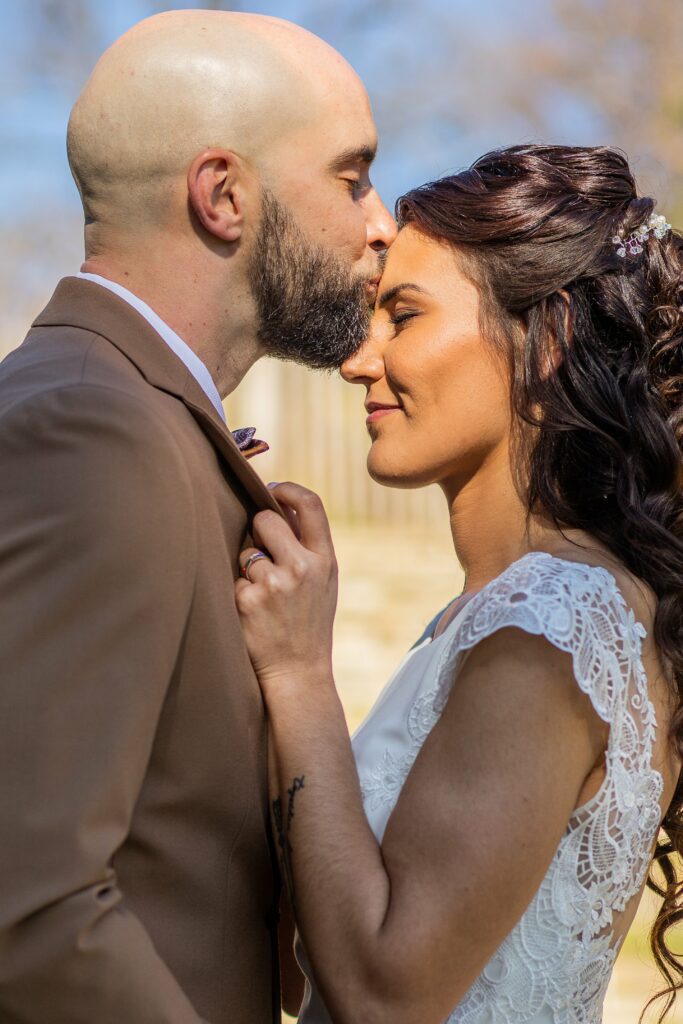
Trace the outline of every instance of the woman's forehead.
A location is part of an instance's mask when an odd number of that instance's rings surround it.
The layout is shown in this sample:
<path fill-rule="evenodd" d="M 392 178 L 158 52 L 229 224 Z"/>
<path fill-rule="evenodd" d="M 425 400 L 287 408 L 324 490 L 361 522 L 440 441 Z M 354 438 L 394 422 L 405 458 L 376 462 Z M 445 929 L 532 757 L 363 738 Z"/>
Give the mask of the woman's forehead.
<path fill-rule="evenodd" d="M 457 279 L 466 280 L 459 262 L 457 253 L 449 243 L 435 238 L 426 234 L 410 223 L 402 227 L 388 252 L 382 278 L 382 291 L 386 290 L 404 282 L 410 282 L 432 290 L 441 278 L 447 278 L 452 285 Z"/>

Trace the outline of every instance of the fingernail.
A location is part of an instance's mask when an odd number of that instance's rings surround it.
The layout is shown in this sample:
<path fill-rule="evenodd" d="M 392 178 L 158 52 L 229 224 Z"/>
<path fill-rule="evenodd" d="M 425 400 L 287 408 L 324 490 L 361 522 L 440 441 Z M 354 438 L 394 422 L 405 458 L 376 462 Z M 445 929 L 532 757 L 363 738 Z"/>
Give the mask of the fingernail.
<path fill-rule="evenodd" d="M 275 481 L 267 483 L 268 488 L 274 488 L 278 486 L 279 486 L 279 482 Z"/>

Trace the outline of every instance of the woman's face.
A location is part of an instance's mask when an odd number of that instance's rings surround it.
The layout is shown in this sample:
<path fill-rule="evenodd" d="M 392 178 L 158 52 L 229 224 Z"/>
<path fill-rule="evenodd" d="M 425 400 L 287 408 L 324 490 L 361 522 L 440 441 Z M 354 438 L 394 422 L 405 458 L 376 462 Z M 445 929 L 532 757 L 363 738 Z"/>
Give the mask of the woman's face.
<path fill-rule="evenodd" d="M 372 442 L 367 462 L 372 478 L 389 486 L 416 487 L 438 482 L 448 494 L 456 492 L 480 470 L 496 464 L 508 466 L 511 423 L 509 374 L 504 361 L 491 343 L 481 336 L 478 289 L 462 272 L 455 250 L 422 234 L 412 225 L 403 228 L 390 250 L 379 289 L 370 337 L 361 349 L 341 366 L 346 381 L 365 385 L 367 392 L 368 428 Z"/>

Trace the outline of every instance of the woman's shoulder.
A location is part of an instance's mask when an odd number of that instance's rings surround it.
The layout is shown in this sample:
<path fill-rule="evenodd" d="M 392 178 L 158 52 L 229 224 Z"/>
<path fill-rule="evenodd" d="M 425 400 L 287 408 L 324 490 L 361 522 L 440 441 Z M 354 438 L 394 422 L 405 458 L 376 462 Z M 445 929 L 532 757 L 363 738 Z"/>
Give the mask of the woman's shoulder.
<path fill-rule="evenodd" d="M 555 616 L 560 608 L 611 614 L 619 619 L 628 619 L 640 627 L 639 632 L 647 631 L 653 620 L 655 611 L 655 599 L 646 584 L 629 573 L 626 568 L 610 559 L 580 558 L 560 551 L 532 550 L 513 562 L 485 586 L 471 601 L 470 618 L 486 609 L 504 609 L 517 607 L 539 618 L 557 622 Z"/>
<path fill-rule="evenodd" d="M 532 637 L 541 638 L 555 648 L 571 656 L 574 676 L 581 689 L 590 696 L 596 710 L 605 722 L 611 719 L 618 699 L 632 677 L 640 677 L 641 688 L 645 685 L 641 646 L 650 626 L 641 622 L 640 613 L 647 610 L 644 596 L 635 607 L 629 601 L 636 587 L 621 573 L 603 563 L 580 561 L 555 552 L 531 551 L 514 562 L 480 590 L 463 610 L 452 653 L 453 658 L 458 658 L 496 634 L 512 629 L 529 635 L 530 656 L 538 657 L 537 645 L 531 651 Z"/>
<path fill-rule="evenodd" d="M 648 632 L 654 621 L 657 604 L 656 596 L 650 585 L 627 568 L 625 564 L 608 550 L 600 545 L 592 543 L 582 547 L 570 542 L 554 547 L 546 552 L 532 552 L 532 555 L 545 555 L 549 557 L 559 575 L 563 570 L 566 574 L 576 573 L 583 577 L 599 581 L 601 590 L 608 594 L 615 595 L 617 600 L 631 610 L 636 618 L 644 625 Z"/>

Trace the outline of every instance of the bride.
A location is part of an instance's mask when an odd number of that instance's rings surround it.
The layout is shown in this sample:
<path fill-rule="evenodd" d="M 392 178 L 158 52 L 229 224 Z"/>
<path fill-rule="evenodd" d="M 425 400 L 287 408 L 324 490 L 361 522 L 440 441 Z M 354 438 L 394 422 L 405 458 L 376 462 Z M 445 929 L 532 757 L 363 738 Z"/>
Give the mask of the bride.
<path fill-rule="evenodd" d="M 677 786 L 683 745 L 683 499 L 680 487 L 683 408 L 683 313 L 680 308 L 683 240 L 637 191 L 625 159 L 611 149 L 528 145 L 492 152 L 461 173 L 415 189 L 398 202 L 400 233 L 387 258 L 369 340 L 341 369 L 345 380 L 365 386 L 371 477 L 394 488 L 439 484 L 446 499 L 455 551 L 466 573 L 466 586 L 405 658 L 351 743 L 330 669 L 337 570 L 326 517 L 317 496 L 291 483 L 274 489 L 294 528 L 272 512 L 255 518 L 256 548 L 243 552 L 236 600 L 271 722 L 274 817 L 300 938 L 299 959 L 309 979 L 299 1021 L 310 1024 L 597 1024 L 614 960 L 636 911 L 662 826 L 678 850 L 683 793 Z M 678 893 L 673 876 L 655 930 L 656 949 L 673 994 L 681 976 L 664 934 Z"/>

